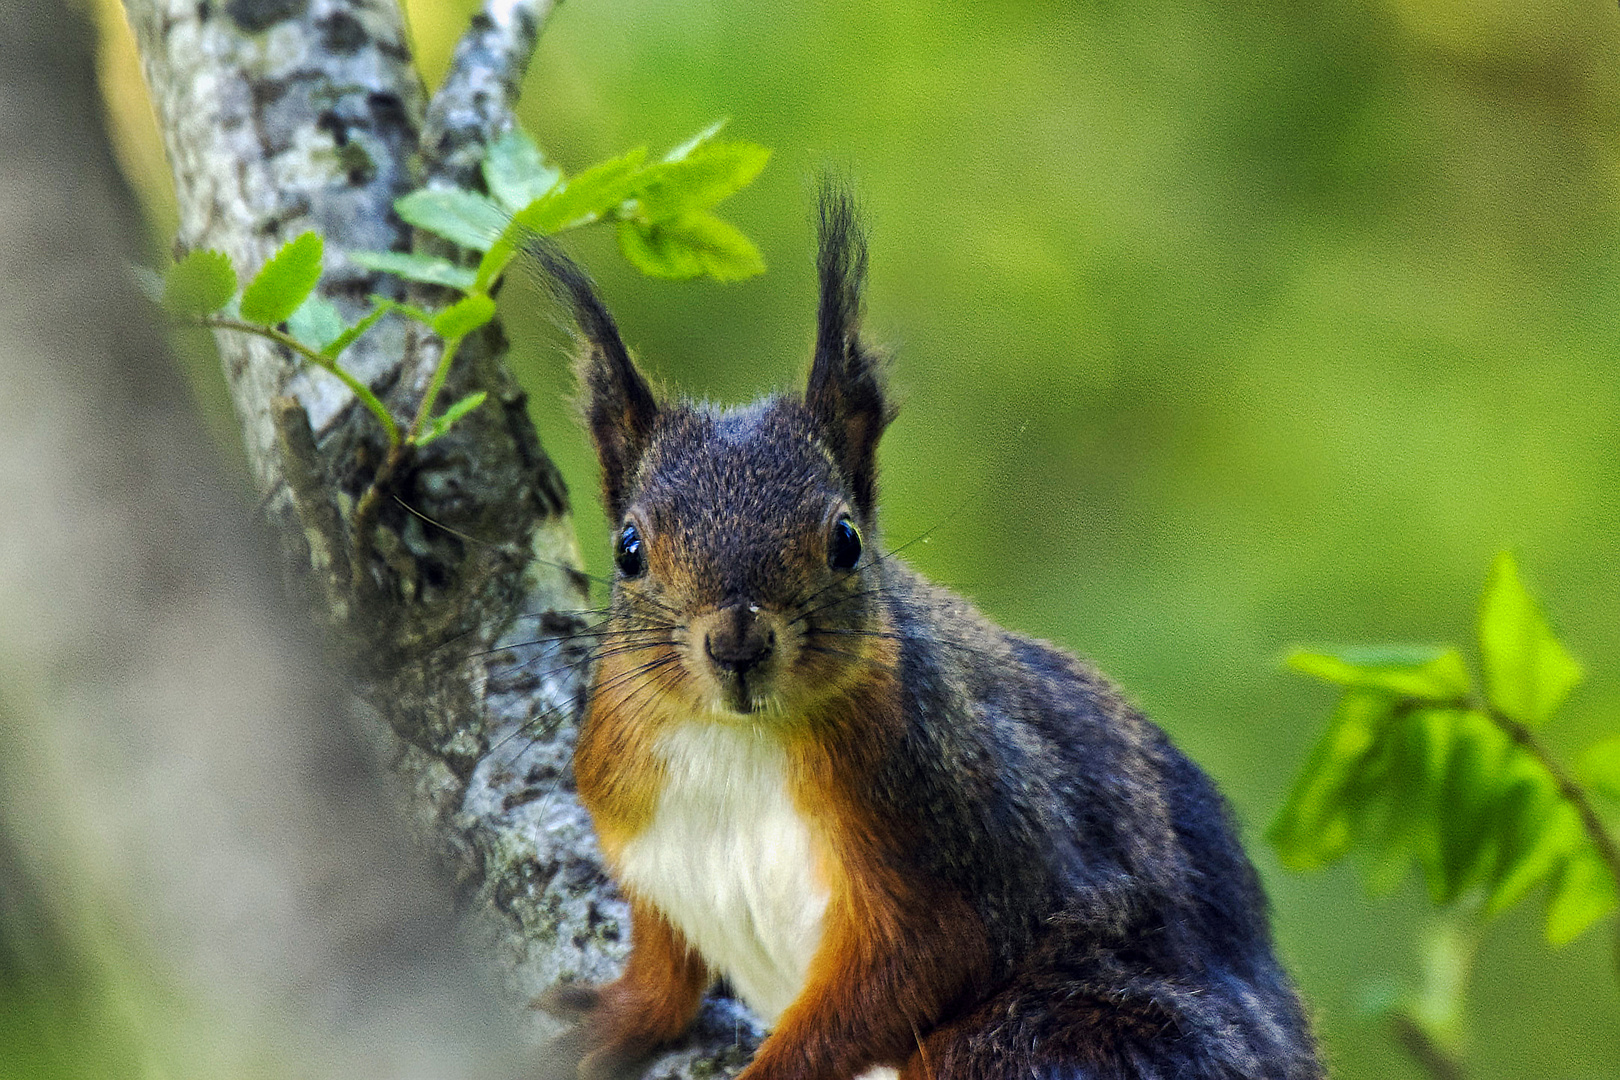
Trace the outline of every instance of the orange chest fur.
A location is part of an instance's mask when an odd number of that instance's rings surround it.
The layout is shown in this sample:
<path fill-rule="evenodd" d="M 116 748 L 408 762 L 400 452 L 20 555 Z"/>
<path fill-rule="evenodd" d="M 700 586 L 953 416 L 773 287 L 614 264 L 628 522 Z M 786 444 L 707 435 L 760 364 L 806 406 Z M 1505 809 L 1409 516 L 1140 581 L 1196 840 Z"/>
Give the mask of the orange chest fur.
<path fill-rule="evenodd" d="M 870 822 L 853 820 L 846 785 L 852 777 L 828 760 L 807 721 L 680 716 L 672 710 L 644 711 L 632 722 L 614 709 L 594 709 L 582 738 L 576 767 L 582 795 L 592 812 L 615 875 L 628 893 L 656 908 L 769 1024 L 800 994 L 817 957 L 831 941 L 846 937 L 852 887 L 851 837 L 871 834 Z"/>
<path fill-rule="evenodd" d="M 698 787 L 727 783 L 730 774 L 701 768 L 703 758 L 729 751 L 746 777 L 776 761 L 787 796 L 815 822 L 833 849 L 846 849 L 847 834 L 868 834 L 873 825 L 855 792 L 865 783 L 899 727 L 898 688 L 887 674 L 818 705 L 813 716 L 719 717 L 704 713 L 674 695 L 624 688 L 634 667 L 608 657 L 597 672 L 592 699 L 575 754 L 574 768 L 577 787 L 609 856 L 651 824 L 670 785 Z M 711 728 L 739 733 L 752 732 L 758 737 L 746 753 L 737 739 L 718 734 L 696 735 L 690 729 Z"/>

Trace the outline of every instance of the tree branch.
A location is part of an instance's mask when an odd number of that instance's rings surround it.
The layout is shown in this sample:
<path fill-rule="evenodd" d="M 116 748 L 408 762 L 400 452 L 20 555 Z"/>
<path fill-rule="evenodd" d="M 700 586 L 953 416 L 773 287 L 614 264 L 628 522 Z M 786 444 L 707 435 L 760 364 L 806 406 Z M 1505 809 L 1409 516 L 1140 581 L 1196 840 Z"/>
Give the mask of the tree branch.
<path fill-rule="evenodd" d="M 1435 1080 L 1465 1080 L 1466 1074 L 1463 1065 L 1430 1036 L 1420 1023 L 1403 1011 L 1397 1010 L 1390 1015 L 1389 1020 L 1396 1039 L 1420 1067 Z"/>
<path fill-rule="evenodd" d="M 453 400 L 482 389 L 490 399 L 438 439 L 393 463 L 364 543 L 353 534 L 355 508 L 391 458 L 379 425 L 343 385 L 272 342 L 234 332 L 216 335 L 258 484 L 298 573 L 318 572 L 335 644 L 356 671 L 350 683 L 385 740 L 422 835 L 456 875 L 470 922 L 515 1006 L 564 979 L 601 980 L 616 974 L 626 948 L 627 910 L 604 874 L 588 818 L 573 795 L 570 758 L 591 655 L 582 615 L 587 599 L 565 488 L 532 427 L 523 393 L 503 364 L 507 341 L 496 322 L 462 340 L 442 390 Z M 328 263 L 320 289 L 352 323 L 375 293 L 398 299 L 401 286 L 350 264 L 344 251 L 403 249 L 409 236 L 391 209 L 418 170 L 419 130 L 427 130 L 426 171 L 443 183 L 474 177 L 485 145 L 503 131 L 549 1 L 492 2 L 470 30 L 428 120 L 394 0 L 203 0 L 126 0 L 175 175 L 183 246 L 223 250 L 246 277 L 285 239 L 312 227 L 324 236 Z M 432 342 L 390 316 L 345 351 L 343 365 L 395 416 L 414 416 L 432 382 L 438 358 Z M 760 1033 L 732 1002 L 714 1001 L 685 1048 L 653 1065 L 656 1077 L 712 1075 L 741 1064 Z M 540 1014 L 514 1008 L 544 1033 L 558 1026 Z M 333 572 L 346 563 L 352 584 Z"/>
<path fill-rule="evenodd" d="M 455 47 L 449 72 L 429 104 L 423 128 L 422 148 L 427 186 L 475 187 L 486 147 L 511 128 L 522 81 L 544 25 L 557 4 L 555 0 L 487 0 Z"/>

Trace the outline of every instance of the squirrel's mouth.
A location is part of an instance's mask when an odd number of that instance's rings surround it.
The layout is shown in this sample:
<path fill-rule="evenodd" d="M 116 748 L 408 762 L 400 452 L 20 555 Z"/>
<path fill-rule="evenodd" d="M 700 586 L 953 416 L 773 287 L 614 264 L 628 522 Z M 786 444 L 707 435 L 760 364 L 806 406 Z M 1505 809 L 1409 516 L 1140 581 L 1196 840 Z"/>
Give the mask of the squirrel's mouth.
<path fill-rule="evenodd" d="M 723 707 L 722 711 L 754 717 L 782 712 L 782 707 L 779 696 L 763 687 L 750 685 L 750 681 L 758 683 L 766 680 L 750 680 L 744 677 L 718 678 L 720 703 Z"/>
<path fill-rule="evenodd" d="M 696 617 L 689 623 L 687 665 L 707 688 L 715 711 L 753 717 L 782 710 L 779 680 L 785 664 L 781 617 L 755 604 L 734 603 Z"/>

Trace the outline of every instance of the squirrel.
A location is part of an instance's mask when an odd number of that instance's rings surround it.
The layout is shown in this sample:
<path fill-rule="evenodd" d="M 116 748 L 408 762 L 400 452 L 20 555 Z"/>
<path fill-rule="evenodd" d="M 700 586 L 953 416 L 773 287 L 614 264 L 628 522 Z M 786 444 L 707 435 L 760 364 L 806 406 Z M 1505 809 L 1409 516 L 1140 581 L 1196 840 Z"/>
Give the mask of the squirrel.
<path fill-rule="evenodd" d="M 852 1080 L 874 1077 L 953 1080 L 1308 1080 L 1323 1077 L 1305 1012 L 1271 948 L 1266 900 L 1215 785 L 1094 668 L 1054 646 L 1008 631 L 883 551 L 877 538 L 877 443 L 895 413 L 882 378 L 886 359 L 860 336 L 867 235 L 852 198 L 839 184 L 823 184 L 819 209 L 819 298 L 814 353 L 806 389 L 731 409 L 657 398 L 587 276 L 551 246 L 530 249 L 579 326 L 583 414 L 601 464 L 605 510 L 616 533 L 611 607 L 573 763 L 576 786 L 631 910 L 631 951 L 622 977 L 604 986 L 559 986 L 544 1007 L 579 1019 L 580 1077 L 623 1077 L 685 1032 L 710 985 L 721 979 L 770 1029 L 740 1080 Z"/>

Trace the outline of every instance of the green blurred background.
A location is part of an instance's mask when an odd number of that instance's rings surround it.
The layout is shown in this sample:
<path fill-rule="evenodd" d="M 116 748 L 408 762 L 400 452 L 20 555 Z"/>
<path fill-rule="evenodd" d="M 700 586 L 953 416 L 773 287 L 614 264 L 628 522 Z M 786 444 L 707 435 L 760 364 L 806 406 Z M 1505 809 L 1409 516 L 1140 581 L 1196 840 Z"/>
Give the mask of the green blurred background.
<path fill-rule="evenodd" d="M 1472 643 L 1472 607 L 1494 551 L 1511 546 L 1560 633 L 1590 673 L 1546 738 L 1563 758 L 1620 725 L 1620 378 L 1620 12 L 1610 0 L 1410 0 L 1135 3 L 567 0 L 547 28 L 525 92 L 523 123 L 570 172 L 642 142 L 659 151 L 726 115 L 730 134 L 775 148 L 762 178 L 720 209 L 760 244 L 771 271 L 742 285 L 674 284 L 638 277 L 603 230 L 569 241 L 598 277 L 629 341 L 658 380 L 689 395 L 732 401 L 797 382 L 807 361 L 813 311 L 811 177 L 828 165 L 854 178 L 873 223 L 869 332 L 894 346 L 903 411 L 884 443 L 885 533 L 926 573 L 967 593 L 1005 624 L 1062 642 L 1093 658 L 1215 775 L 1233 801 L 1274 902 L 1278 942 L 1315 1013 L 1334 1075 L 1345 1080 L 1419 1075 L 1364 1003 L 1415 979 L 1427 904 L 1415 878 L 1389 898 L 1369 898 L 1353 867 L 1302 877 L 1280 870 L 1260 836 L 1330 709 L 1333 694 L 1279 668 L 1290 645 L 1398 641 Z M 1547 950 L 1532 903 L 1488 929 L 1470 988 L 1467 1053 L 1475 1077 L 1620 1077 L 1620 1013 L 1609 919 L 1561 952 Z M 515 288 L 503 305 L 543 438 L 573 484 L 583 542 L 598 570 L 608 561 L 592 463 L 564 399 L 572 392 L 555 310 Z M 123 41 L 109 35 L 103 65 L 122 155 L 164 237 L 173 199 Z M 419 0 L 409 6 L 423 71 L 432 86 L 472 5 Z M 233 439 L 217 374 L 196 379 L 224 446 Z"/>

